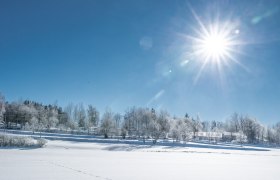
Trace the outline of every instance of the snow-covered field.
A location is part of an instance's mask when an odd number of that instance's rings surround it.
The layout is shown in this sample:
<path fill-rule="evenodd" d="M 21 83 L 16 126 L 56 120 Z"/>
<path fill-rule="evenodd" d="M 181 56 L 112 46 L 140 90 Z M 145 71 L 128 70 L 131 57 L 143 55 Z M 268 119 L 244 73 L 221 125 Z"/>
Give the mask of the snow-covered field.
<path fill-rule="evenodd" d="M 272 148 L 247 148 L 239 150 L 235 147 L 229 148 L 215 148 L 215 146 L 206 148 L 200 144 L 192 143 L 185 147 L 167 146 L 156 145 L 158 146 L 133 144 L 113 143 L 85 142 L 49 140 L 47 145 L 43 148 L 30 149 L 18 148 L 0 148 L 0 180 L 29 180 L 33 179 L 48 180 L 59 180 L 63 179 L 72 180 L 81 180 L 85 179 L 98 180 L 106 179 L 117 180 L 132 180 L 155 179 L 163 180 L 178 179 L 197 179 L 220 180 L 230 179 L 234 180 L 247 179 L 278 180 L 280 177 L 280 150 Z"/>

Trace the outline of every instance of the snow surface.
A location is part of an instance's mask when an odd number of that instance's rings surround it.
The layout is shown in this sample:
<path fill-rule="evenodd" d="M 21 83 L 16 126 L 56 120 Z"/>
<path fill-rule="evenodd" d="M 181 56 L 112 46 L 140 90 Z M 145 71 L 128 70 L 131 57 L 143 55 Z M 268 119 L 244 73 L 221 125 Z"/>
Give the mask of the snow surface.
<path fill-rule="evenodd" d="M 147 145 L 116 143 L 88 142 L 84 142 L 59 140 L 49 140 L 46 147 L 33 149 L 29 148 L 0 148 L 0 180 L 29 180 L 33 179 L 48 180 L 59 180 L 63 179 L 72 180 L 100 180 L 104 179 L 111 180 L 132 180 L 155 179 L 163 180 L 178 179 L 194 179 L 223 180 L 227 179 L 232 180 L 248 179 L 261 180 L 276 180 L 280 179 L 280 150 L 273 148 L 249 148 L 245 149 L 227 148 L 217 148 L 205 147 L 198 143 L 189 143 L 188 146 L 177 146 Z"/>

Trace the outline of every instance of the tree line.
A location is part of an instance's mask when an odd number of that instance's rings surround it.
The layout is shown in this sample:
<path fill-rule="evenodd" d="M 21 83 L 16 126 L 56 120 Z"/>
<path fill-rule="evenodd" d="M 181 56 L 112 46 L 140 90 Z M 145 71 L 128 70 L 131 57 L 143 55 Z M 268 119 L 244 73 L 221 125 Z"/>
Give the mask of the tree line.
<path fill-rule="evenodd" d="M 21 129 L 25 129 L 34 131 L 50 131 L 54 129 L 64 131 L 95 133 L 95 134 L 102 135 L 106 138 L 111 137 L 134 138 L 142 139 L 144 143 L 148 139 L 152 139 L 155 144 L 160 139 L 172 138 L 175 141 L 182 141 L 186 142 L 191 140 L 206 139 L 217 141 L 236 141 L 240 143 L 263 143 L 280 145 L 280 122 L 274 125 L 269 127 L 262 124 L 255 118 L 246 115 L 246 116 L 235 113 L 225 121 L 202 121 L 199 116 L 191 117 L 187 114 L 183 117 L 172 117 L 167 111 L 163 110 L 156 111 L 154 108 L 134 107 L 129 107 L 123 114 L 112 112 L 109 108 L 101 115 L 97 109 L 92 104 L 86 107 L 82 104 L 75 104 L 71 103 L 63 108 L 56 105 L 46 105 L 33 101 L 28 100 L 13 102 L 6 102 L 4 96 L 0 94 L 0 122 L 7 128 L 16 125 Z"/>

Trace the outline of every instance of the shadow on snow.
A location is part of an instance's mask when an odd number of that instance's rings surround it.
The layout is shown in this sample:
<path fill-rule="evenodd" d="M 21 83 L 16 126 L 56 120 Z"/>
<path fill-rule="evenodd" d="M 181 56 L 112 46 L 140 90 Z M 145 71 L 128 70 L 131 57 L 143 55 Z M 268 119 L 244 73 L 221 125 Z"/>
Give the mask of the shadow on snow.
<path fill-rule="evenodd" d="M 230 144 L 224 143 L 214 144 L 203 142 L 194 142 L 184 143 L 165 141 L 159 141 L 155 146 L 151 140 L 146 140 L 146 143 L 140 140 L 134 140 L 112 139 L 103 139 L 103 138 L 90 135 L 75 135 L 69 134 L 47 133 L 41 133 L 42 137 L 49 140 L 55 140 L 75 142 L 77 143 L 82 142 L 91 143 L 110 144 L 115 145 L 104 148 L 105 150 L 114 151 L 130 151 L 136 149 L 150 148 L 157 146 L 166 146 L 163 148 L 168 149 L 185 148 L 199 148 L 216 149 L 231 150 L 254 151 L 270 151 L 269 149 L 261 148 L 257 148 L 257 146 L 253 146 L 249 147 L 248 146 L 244 147 L 234 144 Z M 40 133 L 36 132 L 35 134 L 29 131 L 8 131 L 8 133 L 17 134 L 35 137 L 39 137 Z M 19 148 L 24 150 L 29 149 L 33 149 L 37 147 L 29 147 L 27 148 Z M 6 147 L 1 147 L 2 149 Z M 128 145 L 130 146 L 123 146 Z"/>

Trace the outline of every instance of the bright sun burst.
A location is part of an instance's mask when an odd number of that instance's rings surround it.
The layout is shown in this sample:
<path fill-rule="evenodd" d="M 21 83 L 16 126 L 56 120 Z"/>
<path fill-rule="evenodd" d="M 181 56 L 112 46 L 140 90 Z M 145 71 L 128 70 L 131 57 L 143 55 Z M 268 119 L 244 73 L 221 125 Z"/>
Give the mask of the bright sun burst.
<path fill-rule="evenodd" d="M 242 44 L 240 40 L 240 32 L 238 28 L 237 24 L 229 20 L 221 21 L 217 20 L 213 22 L 203 23 L 193 10 L 193 14 L 198 24 L 198 28 L 194 29 L 195 31 L 194 35 L 192 36 L 187 35 L 187 39 L 192 41 L 191 45 L 192 43 L 191 50 L 187 52 L 189 57 L 190 55 L 192 59 L 198 60 L 196 62 L 200 63 L 200 68 L 194 82 L 198 80 L 201 74 L 206 67 L 211 67 L 214 71 L 219 73 L 221 80 L 223 75 L 224 67 L 230 67 L 230 64 L 233 62 L 239 65 L 244 68 L 246 68 L 236 59 L 236 55 L 240 53 L 238 46 Z"/>
<path fill-rule="evenodd" d="M 202 27 L 202 31 L 198 32 L 198 37 L 194 37 L 194 51 L 195 55 L 204 60 L 208 62 L 217 63 L 221 63 L 221 61 L 234 60 L 233 57 L 232 53 L 234 52 L 234 45 L 236 45 L 237 44 L 235 38 L 237 34 L 233 33 L 234 31 L 226 26 L 222 26 L 222 27 L 218 24 L 214 24 L 216 25 L 211 25 L 208 29 L 204 26 Z"/>
<path fill-rule="evenodd" d="M 226 54 L 228 43 L 226 38 L 218 34 L 216 35 L 210 35 L 210 36 L 203 39 L 202 47 L 205 52 L 206 56 L 212 57 L 213 58 L 218 59 Z"/>

